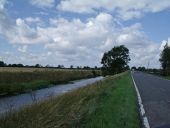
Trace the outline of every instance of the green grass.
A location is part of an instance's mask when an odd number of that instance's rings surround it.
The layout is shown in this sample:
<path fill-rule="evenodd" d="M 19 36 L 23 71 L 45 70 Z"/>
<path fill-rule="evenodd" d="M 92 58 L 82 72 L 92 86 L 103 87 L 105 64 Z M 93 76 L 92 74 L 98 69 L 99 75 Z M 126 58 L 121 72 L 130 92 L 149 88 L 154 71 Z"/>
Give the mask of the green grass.
<path fill-rule="evenodd" d="M 164 76 L 165 79 L 169 79 L 170 81 L 170 76 Z"/>
<path fill-rule="evenodd" d="M 72 92 L 67 93 L 63 95 L 34 105 L 29 107 L 27 107 L 16 113 L 11 113 L 7 116 L 0 119 L 0 128 L 60 128 L 138 128 L 140 127 L 136 95 L 130 73 L 125 73 L 118 76 L 109 77 L 104 80 L 88 86 L 76 90 Z"/>
<path fill-rule="evenodd" d="M 97 76 L 101 74 L 102 73 L 98 70 L 99 71 L 91 70 L 50 70 L 44 69 L 46 70 L 39 69 L 31 71 L 27 71 L 20 69 L 19 71 L 19 69 L 16 71 L 0 71 L 0 96 L 8 95 L 12 95 L 21 93 L 29 91 L 47 87 L 58 84 L 70 82 L 69 81 L 85 78 L 88 78 Z M 31 68 L 30 70 L 32 70 Z"/>

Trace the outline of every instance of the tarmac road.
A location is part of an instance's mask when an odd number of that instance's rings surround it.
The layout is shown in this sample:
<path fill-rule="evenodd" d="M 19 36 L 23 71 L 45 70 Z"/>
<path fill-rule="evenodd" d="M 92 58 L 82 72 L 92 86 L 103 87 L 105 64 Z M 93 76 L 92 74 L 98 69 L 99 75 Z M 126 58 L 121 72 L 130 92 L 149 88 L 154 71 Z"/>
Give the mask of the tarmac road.
<path fill-rule="evenodd" d="M 151 128 L 170 128 L 170 80 L 167 80 L 159 77 L 144 73 L 135 71 L 135 72 L 132 73 L 134 80 L 138 88 L 139 92 L 141 96 L 145 111 L 147 117 Z"/>

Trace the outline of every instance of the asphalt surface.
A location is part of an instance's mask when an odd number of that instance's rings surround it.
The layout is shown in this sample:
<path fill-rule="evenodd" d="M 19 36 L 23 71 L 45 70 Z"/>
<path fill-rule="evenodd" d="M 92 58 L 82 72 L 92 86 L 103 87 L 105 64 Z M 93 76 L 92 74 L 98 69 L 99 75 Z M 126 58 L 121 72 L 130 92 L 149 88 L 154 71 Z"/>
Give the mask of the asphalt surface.
<path fill-rule="evenodd" d="M 170 128 L 170 80 L 167 80 L 159 77 L 144 73 L 140 72 L 133 72 L 132 74 L 141 96 L 145 111 L 147 117 L 151 128 Z"/>

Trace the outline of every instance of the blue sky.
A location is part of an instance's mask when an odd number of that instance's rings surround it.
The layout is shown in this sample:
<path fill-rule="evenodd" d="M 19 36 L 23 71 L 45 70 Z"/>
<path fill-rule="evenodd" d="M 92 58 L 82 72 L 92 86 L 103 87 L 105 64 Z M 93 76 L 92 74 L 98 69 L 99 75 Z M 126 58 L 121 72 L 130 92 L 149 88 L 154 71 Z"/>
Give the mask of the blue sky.
<path fill-rule="evenodd" d="M 115 0 L 44 0 L 0 0 L 0 59 L 8 63 L 20 63 L 32 65 L 39 63 L 46 66 L 47 64 L 55 66 L 59 64 L 62 64 L 66 66 L 72 65 L 77 66 L 81 65 L 96 66 L 94 65 L 100 66 L 100 61 L 103 53 L 109 50 L 116 45 L 124 45 L 129 48 L 131 60 L 130 66 L 146 66 L 149 61 L 150 63 L 150 67 L 156 68 L 160 68 L 159 57 L 160 53 L 165 43 L 170 43 L 170 0 L 164 0 L 160 1 L 156 0 L 125 0 L 123 1 Z"/>

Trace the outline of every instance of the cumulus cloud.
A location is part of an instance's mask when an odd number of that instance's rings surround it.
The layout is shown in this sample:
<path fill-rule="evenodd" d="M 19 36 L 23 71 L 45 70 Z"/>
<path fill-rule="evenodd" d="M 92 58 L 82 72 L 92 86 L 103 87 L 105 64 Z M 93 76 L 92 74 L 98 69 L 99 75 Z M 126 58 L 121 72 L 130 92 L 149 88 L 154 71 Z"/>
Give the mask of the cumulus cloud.
<path fill-rule="evenodd" d="M 2 4 L 0 8 L 0 15 L 3 17 L 0 17 L 0 34 L 4 36 L 10 43 L 15 44 L 21 45 L 18 49 L 19 52 L 22 52 L 22 55 L 17 56 L 17 60 L 25 63 L 29 62 L 34 63 L 39 63 L 60 64 L 64 64 L 71 65 L 69 64 L 80 65 L 90 65 L 88 66 L 100 65 L 100 61 L 103 53 L 109 50 L 116 45 L 123 45 L 127 46 L 130 50 L 130 55 L 132 60 L 130 65 L 145 66 L 149 60 L 155 60 L 151 62 L 153 67 L 159 67 L 159 44 L 157 44 L 148 39 L 147 35 L 142 31 L 142 25 L 139 23 L 124 27 L 111 15 L 107 13 L 100 13 L 94 17 L 90 17 L 83 21 L 78 18 L 69 19 L 61 18 L 53 18 L 49 19 L 49 25 L 47 26 L 30 25 L 30 23 L 36 23 L 41 20 L 38 18 L 26 17 L 28 18 L 17 18 L 14 24 L 9 23 L 9 21 L 5 6 L 6 3 L 1 0 Z M 42 49 L 42 53 L 34 53 L 28 52 L 27 45 L 35 45 L 35 44 L 43 47 Z M 124 11 L 131 9 L 130 4 L 121 5 L 124 2 L 120 2 L 116 1 L 115 5 L 119 5 L 119 8 L 126 6 Z M 91 5 L 91 1 L 87 1 L 86 4 L 90 5 L 91 11 L 96 11 L 91 8 L 93 4 L 97 7 L 105 7 L 100 5 L 100 3 L 95 2 Z M 110 4 L 107 0 L 103 4 L 108 5 L 108 9 L 111 10 L 112 8 L 112 0 Z M 140 3 L 133 8 L 142 9 L 144 5 Z M 133 15 L 139 16 L 137 11 L 135 15 L 133 13 L 126 17 L 126 19 L 133 17 Z M 162 4 L 162 7 L 151 9 L 154 11 L 160 10 L 165 7 Z M 81 1 L 78 1 L 77 5 L 81 4 L 84 6 Z M 61 2 L 66 2 L 70 0 L 66 0 Z M 149 9 L 152 7 L 148 7 L 148 11 Z M 43 49 L 45 51 L 43 54 Z"/>
<path fill-rule="evenodd" d="M 161 44 L 160 49 L 162 51 L 167 43 L 168 46 L 170 46 L 170 38 L 166 39 L 168 40 L 163 40 Z"/>
<path fill-rule="evenodd" d="M 18 51 L 23 53 L 27 52 L 27 47 L 28 49 L 27 45 L 25 45 L 20 47 L 19 46 Z"/>
<path fill-rule="evenodd" d="M 49 8 L 53 6 L 55 1 L 56 0 L 30 0 L 31 4 L 36 6 L 39 7 L 43 8 L 44 7 L 48 7 Z"/>
<path fill-rule="evenodd" d="M 170 8 L 170 1 L 168 0 L 154 1 L 156 0 L 143 0 L 139 1 L 133 0 L 122 0 L 124 1 L 116 0 L 100 0 L 100 2 L 95 0 L 88 0 L 84 1 L 80 0 L 62 0 L 58 6 L 57 4 L 57 9 L 64 11 L 66 11 L 78 13 L 92 13 L 96 12 L 96 10 L 104 9 L 108 11 L 113 11 L 118 13 L 118 17 L 122 18 L 120 19 L 128 20 L 132 18 L 138 18 L 142 16 L 144 14 L 142 13 L 151 12 L 157 12 Z"/>
<path fill-rule="evenodd" d="M 8 16 L 8 13 L 6 7 L 5 6 L 9 3 L 5 0 L 0 0 L 0 34 L 2 34 L 6 35 L 10 30 L 12 26 L 10 20 Z"/>
<path fill-rule="evenodd" d="M 32 44 L 39 43 L 43 44 L 45 49 L 52 52 L 55 56 L 59 58 L 64 62 L 70 62 L 84 64 L 89 64 L 89 62 L 93 62 L 92 65 L 97 64 L 99 65 L 102 55 L 105 51 L 109 50 L 116 45 L 123 45 L 127 46 L 130 50 L 130 55 L 132 59 L 131 65 L 139 65 L 137 66 L 147 65 L 148 61 L 154 59 L 156 60 L 151 63 L 156 67 L 160 66 L 157 62 L 159 53 L 159 45 L 149 40 L 145 33 L 141 29 L 142 27 L 140 23 L 135 24 L 131 26 L 126 27 L 122 27 L 117 24 L 114 19 L 110 14 L 104 13 L 99 13 L 96 17 L 87 19 L 86 23 L 79 19 L 67 20 L 62 18 L 54 19 L 49 19 L 50 26 L 44 28 L 42 27 L 32 28 L 25 23 L 22 19 L 16 19 L 17 31 L 17 39 L 12 41 L 15 43 L 26 44 Z"/>
<path fill-rule="evenodd" d="M 27 17 L 26 19 L 25 17 L 25 21 L 28 23 L 40 23 L 41 21 L 39 17 L 34 17 L 36 18 L 31 17 Z"/>
<path fill-rule="evenodd" d="M 3 25 L 3 29 L 0 30 L 1 35 L 3 35 L 6 39 L 7 40 L 11 43 L 16 44 L 24 44 L 22 45 L 29 44 L 35 44 L 47 42 L 45 41 L 49 39 L 46 39 L 46 36 L 44 36 L 41 34 L 39 34 L 37 29 L 39 29 L 39 27 L 38 26 L 34 27 L 30 27 L 27 22 L 28 22 L 27 19 L 17 18 L 15 22 L 15 24 L 9 23 L 5 24 L 7 23 L 4 21 L 0 21 L 4 23 L 0 25 Z M 4 26 L 3 24 L 8 25 L 9 26 Z"/>

